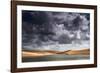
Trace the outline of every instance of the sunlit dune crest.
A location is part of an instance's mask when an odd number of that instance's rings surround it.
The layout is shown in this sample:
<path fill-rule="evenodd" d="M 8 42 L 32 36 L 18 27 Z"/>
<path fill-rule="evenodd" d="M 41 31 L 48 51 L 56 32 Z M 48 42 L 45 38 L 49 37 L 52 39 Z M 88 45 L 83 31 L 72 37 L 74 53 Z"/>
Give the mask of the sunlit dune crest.
<path fill-rule="evenodd" d="M 48 55 L 52 55 L 54 53 L 44 52 L 36 52 L 38 53 L 34 52 L 29 52 L 23 51 L 22 54 L 23 57 L 36 57 Z"/>
<path fill-rule="evenodd" d="M 70 50 L 66 52 L 65 53 L 69 55 L 89 55 L 90 54 L 90 50 L 89 49 L 85 49 L 83 50 Z"/>
<path fill-rule="evenodd" d="M 27 50 L 22 51 L 22 57 L 39 57 L 51 55 L 59 54 L 72 55 L 89 55 L 90 54 L 90 50 L 88 49 L 83 49 L 81 50 L 74 50 L 60 51 L 51 50 L 37 51 L 25 51 Z"/>

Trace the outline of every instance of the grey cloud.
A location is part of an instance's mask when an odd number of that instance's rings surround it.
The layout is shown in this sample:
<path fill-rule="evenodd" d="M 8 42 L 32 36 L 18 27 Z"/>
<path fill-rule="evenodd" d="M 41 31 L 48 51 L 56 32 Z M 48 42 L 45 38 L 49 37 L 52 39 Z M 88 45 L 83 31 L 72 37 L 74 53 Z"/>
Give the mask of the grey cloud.
<path fill-rule="evenodd" d="M 72 42 L 85 40 L 88 41 L 89 41 L 90 35 L 89 37 L 90 33 L 89 35 L 90 29 L 90 25 L 89 14 L 87 13 L 79 13 L 63 12 L 54 12 L 38 11 L 24 11 L 26 10 L 22 11 L 22 46 L 25 50 L 25 48 L 32 49 L 39 47 L 41 47 L 45 45 L 63 44 L 71 44 Z M 77 32 L 81 31 L 80 32 L 80 33 Z M 78 37 L 80 38 L 77 38 Z"/>

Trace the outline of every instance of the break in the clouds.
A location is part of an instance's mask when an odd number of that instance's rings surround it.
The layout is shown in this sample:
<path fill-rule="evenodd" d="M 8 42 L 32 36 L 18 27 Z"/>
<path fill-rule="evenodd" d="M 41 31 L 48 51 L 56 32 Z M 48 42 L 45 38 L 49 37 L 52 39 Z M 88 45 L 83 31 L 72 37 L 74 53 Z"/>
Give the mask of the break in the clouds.
<path fill-rule="evenodd" d="M 22 10 L 22 47 L 23 49 L 36 50 L 65 50 L 75 48 L 73 49 L 77 48 L 75 49 L 81 48 L 79 49 L 84 48 L 89 48 L 90 34 L 90 14 L 88 13 L 82 13 L 66 12 L 58 12 L 42 11 L 32 11 Z"/>

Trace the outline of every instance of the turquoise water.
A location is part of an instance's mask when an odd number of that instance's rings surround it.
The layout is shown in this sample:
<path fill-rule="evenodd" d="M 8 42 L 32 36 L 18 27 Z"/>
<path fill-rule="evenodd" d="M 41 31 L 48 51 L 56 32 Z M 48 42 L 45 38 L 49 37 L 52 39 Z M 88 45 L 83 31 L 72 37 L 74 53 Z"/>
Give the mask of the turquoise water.
<path fill-rule="evenodd" d="M 35 62 L 48 61 L 62 61 L 65 60 L 63 61 L 68 60 L 81 60 L 90 59 L 90 58 L 89 54 L 88 56 L 80 55 L 67 55 L 63 54 L 57 55 L 59 54 L 55 55 L 52 55 L 40 57 L 33 58 L 31 57 L 26 58 L 22 58 L 22 62 Z"/>

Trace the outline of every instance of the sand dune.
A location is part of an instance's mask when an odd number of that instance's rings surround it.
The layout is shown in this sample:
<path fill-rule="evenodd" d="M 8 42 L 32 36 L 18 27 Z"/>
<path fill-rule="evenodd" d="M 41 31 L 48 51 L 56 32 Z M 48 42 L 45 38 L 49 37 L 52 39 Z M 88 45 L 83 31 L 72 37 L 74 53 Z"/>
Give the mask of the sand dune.
<path fill-rule="evenodd" d="M 37 50 L 33 51 L 25 51 L 27 50 L 22 51 L 22 57 L 38 57 L 50 55 L 59 54 L 73 55 L 89 55 L 90 54 L 90 50 L 88 49 L 83 49 L 81 50 L 74 50 L 60 51 L 49 50 L 41 51 L 35 51 Z"/>
<path fill-rule="evenodd" d="M 45 52 L 31 52 L 23 51 L 22 54 L 23 57 L 37 57 L 49 55 L 53 55 L 55 53 Z"/>
<path fill-rule="evenodd" d="M 90 50 L 89 49 L 85 49 L 83 50 L 71 50 L 64 52 L 65 54 L 72 55 L 89 55 L 90 54 Z"/>

